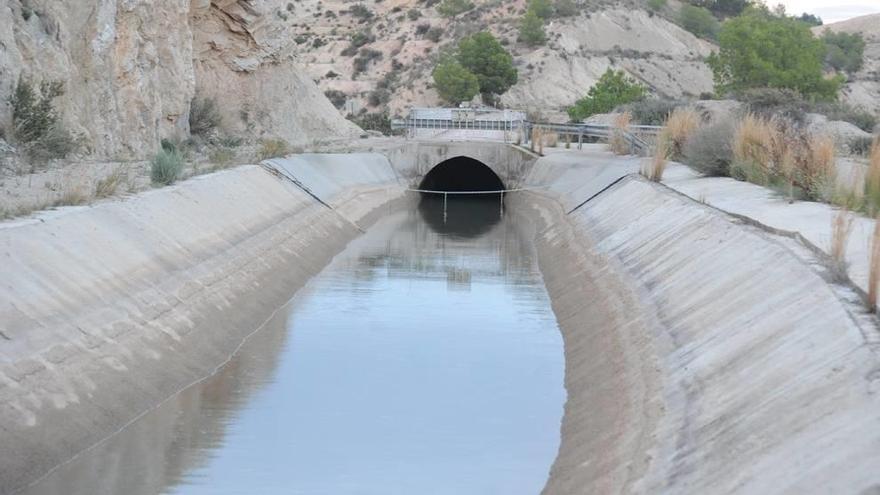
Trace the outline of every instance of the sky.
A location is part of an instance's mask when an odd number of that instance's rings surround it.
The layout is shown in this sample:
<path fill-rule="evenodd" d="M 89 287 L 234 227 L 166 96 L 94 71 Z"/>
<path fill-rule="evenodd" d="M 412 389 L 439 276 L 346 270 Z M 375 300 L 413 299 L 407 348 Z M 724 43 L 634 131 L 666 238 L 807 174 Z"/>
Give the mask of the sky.
<path fill-rule="evenodd" d="M 786 9 L 789 14 L 798 14 L 805 12 L 821 17 L 826 24 L 862 15 L 876 13 L 880 13 L 880 0 L 765 0 L 767 4 L 772 6 L 781 3 L 786 6 Z"/>

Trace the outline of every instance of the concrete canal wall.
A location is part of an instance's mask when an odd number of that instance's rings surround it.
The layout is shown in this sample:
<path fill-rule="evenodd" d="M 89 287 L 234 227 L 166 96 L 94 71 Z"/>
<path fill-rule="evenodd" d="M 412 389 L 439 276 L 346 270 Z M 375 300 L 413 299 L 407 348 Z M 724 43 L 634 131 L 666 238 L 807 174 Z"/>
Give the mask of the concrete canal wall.
<path fill-rule="evenodd" d="M 407 143 L 379 154 L 303 155 L 209 175 L 118 202 L 42 214 L 39 218 L 0 224 L 0 252 L 4 259 L 4 284 L 0 285 L 0 477 L 0 492 L 11 491 L 115 431 L 184 386 L 210 374 L 251 333 L 376 217 L 394 208 L 412 207 L 410 188 L 436 163 L 462 154 L 485 162 L 511 187 L 532 189 L 509 197 L 509 210 L 536 223 L 538 259 L 565 342 L 567 401 L 560 448 L 545 493 L 867 493 L 880 487 L 880 403 L 880 362 L 867 342 L 876 325 L 846 298 L 845 289 L 829 284 L 809 250 L 654 184 L 627 175 L 638 169 L 638 160 L 602 154 L 558 154 L 539 159 L 519 149 L 493 143 Z"/>

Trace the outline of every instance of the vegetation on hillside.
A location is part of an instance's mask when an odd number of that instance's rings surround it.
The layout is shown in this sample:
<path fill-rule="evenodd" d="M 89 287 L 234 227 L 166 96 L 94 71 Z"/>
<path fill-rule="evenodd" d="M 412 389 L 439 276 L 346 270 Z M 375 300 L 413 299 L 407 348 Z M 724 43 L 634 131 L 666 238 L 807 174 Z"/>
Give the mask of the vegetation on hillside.
<path fill-rule="evenodd" d="M 440 62 L 435 68 L 432 74 L 438 93 L 442 99 L 451 104 L 456 105 L 462 102 L 471 100 L 478 93 L 480 89 L 478 77 L 464 67 L 454 58 L 450 57 Z"/>
<path fill-rule="evenodd" d="M 863 36 L 859 33 L 833 32 L 827 29 L 821 37 L 827 48 L 825 62 L 828 67 L 834 70 L 850 73 L 854 73 L 860 70 L 863 64 L 864 49 L 866 44 Z"/>
<path fill-rule="evenodd" d="M 433 73 L 435 86 L 444 99 L 451 102 L 464 100 L 471 90 L 473 78 L 477 80 L 479 92 L 487 103 L 494 102 L 497 95 L 501 95 L 516 83 L 518 76 L 511 54 L 488 32 L 480 32 L 460 40 L 454 56 L 459 68 L 447 58 L 440 63 Z"/>
<path fill-rule="evenodd" d="M 75 151 L 78 146 L 76 140 L 64 126 L 54 105 L 54 100 L 64 94 L 64 84 L 60 81 L 43 81 L 38 88 L 28 79 L 21 77 L 8 101 L 12 111 L 12 125 L 10 135 L 12 141 L 22 147 L 29 158 L 35 162 L 64 157 Z"/>
<path fill-rule="evenodd" d="M 720 26 L 718 21 L 708 9 L 691 5 L 684 5 L 679 14 L 679 21 L 684 28 L 699 37 L 710 39 L 716 39 Z"/>
<path fill-rule="evenodd" d="M 592 115 L 600 113 L 606 113 L 621 105 L 643 99 L 647 93 L 646 88 L 630 78 L 622 71 L 615 71 L 609 68 L 600 78 L 595 85 L 590 88 L 587 94 L 567 110 L 572 121 L 580 121 Z"/>
<path fill-rule="evenodd" d="M 544 22 L 533 10 L 529 10 L 520 21 L 519 31 L 519 35 L 518 39 L 530 46 L 536 46 L 543 45 L 546 41 L 546 34 L 544 30 Z"/>
<path fill-rule="evenodd" d="M 814 37 L 806 24 L 796 19 L 774 15 L 765 9 L 753 8 L 740 16 L 724 22 L 718 37 L 719 51 L 709 57 L 708 62 L 713 72 L 717 94 L 761 87 L 793 89 L 809 99 L 834 100 L 842 81 L 840 77 L 830 78 L 824 77 L 823 64 L 825 56 L 825 43 Z"/>

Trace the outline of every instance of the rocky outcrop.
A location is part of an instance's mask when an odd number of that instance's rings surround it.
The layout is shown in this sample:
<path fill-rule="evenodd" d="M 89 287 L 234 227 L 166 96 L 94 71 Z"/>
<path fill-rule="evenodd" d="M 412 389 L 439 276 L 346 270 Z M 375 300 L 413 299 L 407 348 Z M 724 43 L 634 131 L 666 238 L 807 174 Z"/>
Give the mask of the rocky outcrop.
<path fill-rule="evenodd" d="M 288 41 L 284 31 L 273 28 L 272 16 L 282 1 L 238 0 L 80 0 L 61 2 L 50 0 L 0 0 L 0 119 L 0 126 L 8 127 L 11 109 L 5 103 L 19 77 L 65 81 L 66 93 L 56 102 L 67 126 L 82 137 L 87 153 L 106 158 L 139 158 L 155 150 L 161 138 L 187 135 L 190 104 L 196 93 L 218 96 L 230 132 L 250 131 L 258 135 L 272 135 L 296 142 L 338 134 L 349 134 L 357 130 L 332 110 L 312 81 L 299 73 L 294 60 L 279 55 Z"/>
<path fill-rule="evenodd" d="M 359 128 L 342 118 L 313 82 L 297 65 L 291 46 L 294 42 L 289 23 L 284 20 L 287 2 L 276 0 L 194 0 L 192 14 L 194 42 L 194 67 L 198 93 L 218 99 L 227 129 L 233 133 L 270 137 L 281 137 L 292 143 L 299 143 L 327 137 L 353 135 Z"/>
<path fill-rule="evenodd" d="M 568 106 L 584 95 L 608 68 L 625 71 L 658 95 L 671 97 L 696 96 L 713 90 L 712 74 L 702 59 L 711 53 L 713 44 L 698 38 L 667 20 L 644 11 L 606 10 L 594 14 L 585 19 L 567 19 L 552 22 L 547 29 L 553 41 L 547 46 L 526 54 L 520 69 L 520 81 L 501 100 L 512 106 L 525 106 L 537 109 L 556 109 Z"/>

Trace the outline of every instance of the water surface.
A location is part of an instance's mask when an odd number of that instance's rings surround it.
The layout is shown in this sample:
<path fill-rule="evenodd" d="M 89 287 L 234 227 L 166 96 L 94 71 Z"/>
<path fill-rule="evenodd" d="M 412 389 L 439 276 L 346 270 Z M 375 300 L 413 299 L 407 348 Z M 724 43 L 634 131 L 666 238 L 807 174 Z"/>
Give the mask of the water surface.
<path fill-rule="evenodd" d="M 494 200 L 450 199 L 445 223 L 441 202 L 426 200 L 419 208 L 389 214 L 340 254 L 258 333 L 215 376 L 184 391 L 104 443 L 63 466 L 24 493 L 33 494 L 426 494 L 539 494 L 557 451 L 564 399 L 562 342 L 536 263 L 527 226 L 514 224 Z"/>

